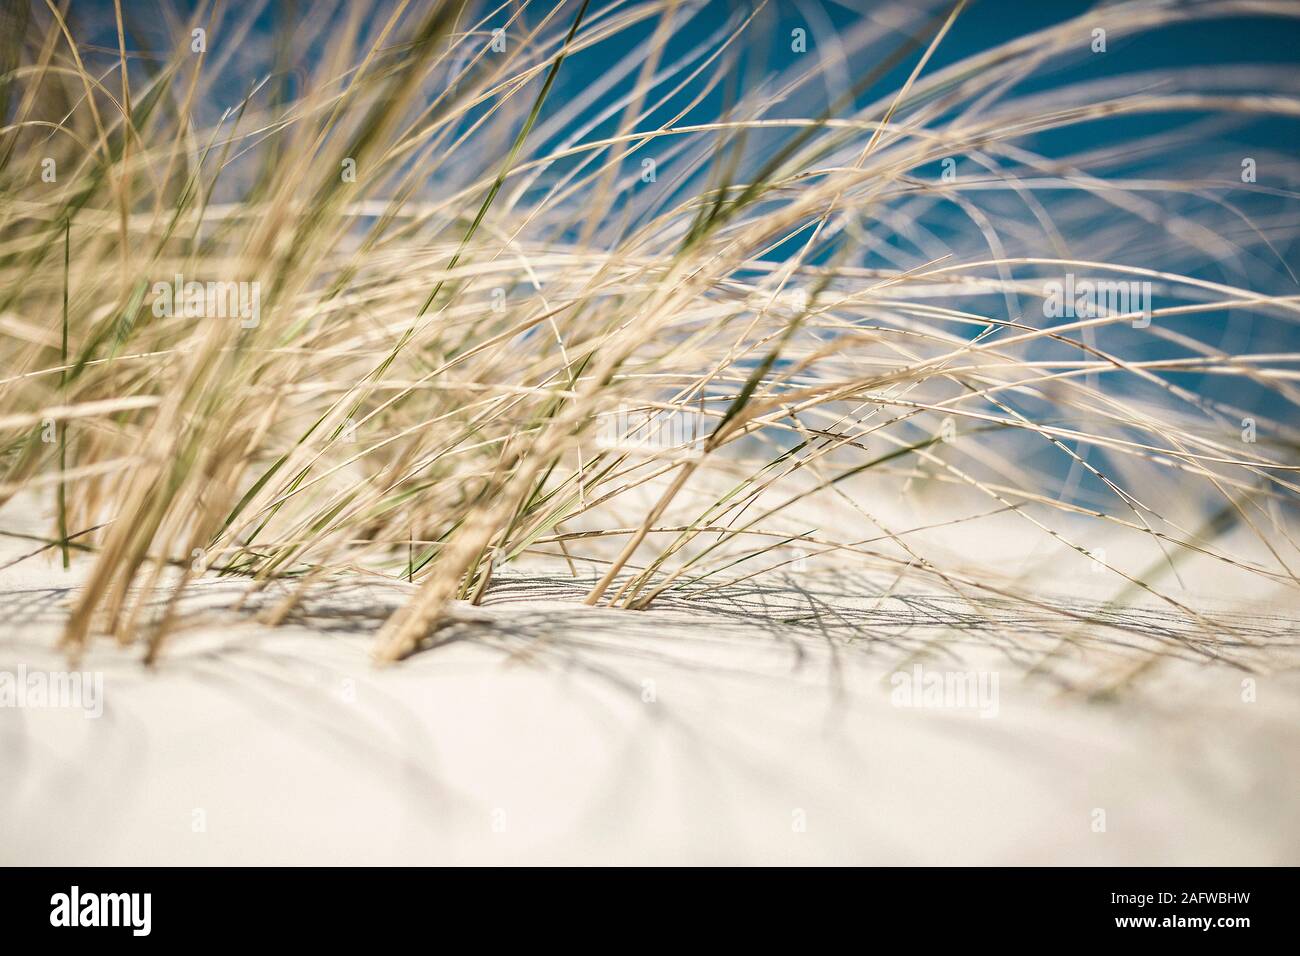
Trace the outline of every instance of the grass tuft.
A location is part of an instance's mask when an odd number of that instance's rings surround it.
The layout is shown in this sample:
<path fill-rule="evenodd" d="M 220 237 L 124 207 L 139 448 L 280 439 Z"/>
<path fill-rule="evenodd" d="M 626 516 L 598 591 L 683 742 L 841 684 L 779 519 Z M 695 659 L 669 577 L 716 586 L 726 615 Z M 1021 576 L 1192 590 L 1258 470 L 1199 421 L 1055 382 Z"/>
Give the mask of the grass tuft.
<path fill-rule="evenodd" d="M 149 4 L 10 6 L 0 42 L 0 502 L 29 501 L 57 516 L 49 545 L 84 576 L 63 639 L 75 655 L 98 633 L 141 644 L 152 661 L 177 625 L 178 598 L 204 574 L 307 588 L 368 575 L 413 585 L 377 638 L 380 660 L 405 657 L 442 623 L 453 600 L 481 601 L 504 568 L 540 569 L 581 579 L 588 603 L 644 611 L 665 598 L 709 601 L 741 585 L 850 568 L 882 580 L 881 598 L 906 587 L 1043 608 L 1042 593 L 1081 580 L 1116 607 L 1148 601 L 1223 635 L 1197 606 L 1197 596 L 1295 598 L 1297 430 L 1296 159 L 1273 144 L 1300 120 L 1300 93 L 1292 64 L 1200 62 L 1148 66 L 1140 51 L 1175 27 L 1205 38 L 1241 16 L 1236 2 L 1123 3 L 977 46 L 965 5 L 878 4 L 874 14 L 811 26 L 771 3 L 734 11 L 680 1 L 484 5 L 329 2 L 272 23 L 259 5 L 200 4 L 188 15 Z M 1294 34 L 1300 6 L 1258 2 L 1250 13 Z M 1073 623 L 1055 649 L 1025 664 L 1041 670 L 1069 649 Z M 806 52 L 791 44 L 792 26 L 813 33 Z M 1111 49 L 1093 51 L 1099 24 Z"/>

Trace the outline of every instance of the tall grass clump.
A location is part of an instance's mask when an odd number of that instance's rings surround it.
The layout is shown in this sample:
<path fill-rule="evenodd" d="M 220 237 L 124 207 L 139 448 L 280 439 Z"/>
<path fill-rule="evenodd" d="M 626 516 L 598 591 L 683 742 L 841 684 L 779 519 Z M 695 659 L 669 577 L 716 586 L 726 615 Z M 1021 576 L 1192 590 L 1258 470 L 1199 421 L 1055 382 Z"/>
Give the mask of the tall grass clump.
<path fill-rule="evenodd" d="M 1179 571 L 1194 559 L 1278 593 L 1295 593 L 1296 546 L 1285 525 L 1297 492 L 1296 277 L 1295 131 L 1300 120 L 1300 74 L 1290 65 L 1206 54 L 1202 41 L 1245 21 L 1294 38 L 1300 6 L 1289 1 L 1123 2 L 1034 26 L 1003 15 L 997 43 L 967 29 L 982 6 L 875 3 L 860 17 L 821 7 L 649 0 L 254 3 L 19 3 L 4 6 L 0 99 L 0 497 L 51 517 L 38 545 L 82 573 L 62 639 L 75 654 L 97 633 L 141 643 L 151 661 L 178 624 L 181 595 L 204 574 L 286 584 L 274 623 L 310 588 L 353 575 L 410 582 L 409 598 L 380 631 L 380 658 L 402 658 L 440 625 L 455 600 L 481 600 L 502 568 L 533 562 L 586 581 L 586 603 L 645 610 L 665 598 L 704 598 L 794 567 L 856 569 L 888 593 L 906 585 L 1035 604 L 1046 576 L 1068 558 L 1101 568 L 1111 602 L 1150 602 L 1199 621 Z M 1025 560 L 1009 568 L 979 544 L 987 522 L 989 543 L 1008 536 Z M 962 534 L 965 547 L 939 548 L 935 532 Z"/>

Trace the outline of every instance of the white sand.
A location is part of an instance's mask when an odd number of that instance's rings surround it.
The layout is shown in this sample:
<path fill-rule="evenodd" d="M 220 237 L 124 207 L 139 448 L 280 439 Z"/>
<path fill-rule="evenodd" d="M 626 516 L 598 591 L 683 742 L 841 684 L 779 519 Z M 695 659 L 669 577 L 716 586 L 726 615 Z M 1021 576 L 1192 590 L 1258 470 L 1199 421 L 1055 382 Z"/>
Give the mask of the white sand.
<path fill-rule="evenodd" d="M 309 616 L 274 631 L 226 610 L 238 586 L 206 581 L 186 603 L 192 624 L 154 673 L 138 665 L 139 652 L 99 643 L 81 666 L 104 673 L 105 715 L 96 721 L 69 709 L 0 709 L 0 743 L 6 786 L 0 789 L 0 861 L 6 864 L 517 863 L 1268 864 L 1300 862 L 1300 681 L 1294 671 L 1257 678 L 1257 701 L 1242 702 L 1241 671 L 1222 665 L 1165 661 L 1118 703 L 1096 704 L 1024 677 L 1005 655 L 986 649 L 996 631 L 953 627 L 955 607 L 926 601 L 853 598 L 851 581 L 810 575 L 787 589 L 752 593 L 691 612 L 670 608 L 639 614 L 575 607 L 578 583 L 504 578 L 486 607 L 461 609 L 466 620 L 440 635 L 446 643 L 382 671 L 369 664 L 373 630 L 385 611 L 406 595 L 404 585 L 340 586 L 307 602 Z M 5 572 L 0 669 L 63 667 L 51 650 L 67 593 L 50 586 L 62 575 L 32 561 Z M 995 670 L 999 677 L 998 715 L 891 706 L 888 677 L 912 651 L 937 639 L 959 659 L 927 658 L 927 667 Z M 1045 646 L 1042 627 L 1027 619 L 1017 626 L 1027 645 Z M 1105 810 L 1105 832 L 1094 832 L 1097 809 Z"/>

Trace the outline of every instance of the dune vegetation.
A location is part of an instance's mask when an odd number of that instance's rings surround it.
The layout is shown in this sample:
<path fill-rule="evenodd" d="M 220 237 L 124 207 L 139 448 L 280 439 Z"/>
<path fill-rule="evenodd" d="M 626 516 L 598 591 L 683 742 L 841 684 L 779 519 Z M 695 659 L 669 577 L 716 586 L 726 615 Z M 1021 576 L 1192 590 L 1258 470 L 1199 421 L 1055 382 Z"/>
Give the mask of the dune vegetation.
<path fill-rule="evenodd" d="M 379 631 L 377 657 L 395 661 L 416 649 L 458 601 L 481 601 L 497 575 L 536 563 L 585 580 L 586 603 L 638 610 L 798 570 L 857 568 L 898 586 L 1036 603 L 1035 573 L 1008 575 L 975 552 L 960 560 L 928 550 L 921 532 L 997 522 L 1045 567 L 1071 553 L 1100 565 L 1114 602 L 1151 602 L 1193 623 L 1201 618 L 1177 575 L 1190 558 L 1294 595 L 1297 548 L 1286 528 L 1297 490 L 1297 403 L 1296 160 L 1276 134 L 1300 123 L 1300 74 L 1284 63 L 1141 62 L 1146 38 L 1253 17 L 1294 32 L 1300 6 L 1286 1 L 1122 2 L 970 49 L 966 5 L 879 4 L 878 14 L 831 25 L 770 3 L 730 6 L 662 0 L 476 2 L 327 2 L 293 14 L 264 4 L 201 3 L 186 16 L 143 4 L 7 4 L 0 33 L 0 500 L 51 516 L 26 557 L 83 568 L 62 639 L 74 655 L 98 634 L 137 644 L 154 661 L 179 623 L 181 595 L 204 575 L 290 585 L 266 621 L 281 621 L 307 589 L 357 575 L 411 582 L 409 597 Z M 900 523 L 894 502 L 918 500 L 920 523 Z M 1092 548 L 1091 528 L 1133 548 Z"/>

